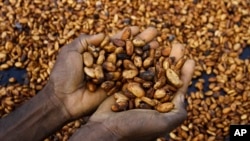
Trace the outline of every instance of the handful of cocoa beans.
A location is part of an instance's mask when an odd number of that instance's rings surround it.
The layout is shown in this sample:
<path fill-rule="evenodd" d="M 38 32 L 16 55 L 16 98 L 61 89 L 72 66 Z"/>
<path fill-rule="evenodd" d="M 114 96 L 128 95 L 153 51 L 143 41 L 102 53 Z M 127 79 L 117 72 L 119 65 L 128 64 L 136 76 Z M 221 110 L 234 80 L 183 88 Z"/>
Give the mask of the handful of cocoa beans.
<path fill-rule="evenodd" d="M 183 84 L 179 76 L 180 75 L 180 71 L 186 59 L 183 57 L 174 64 L 174 58 L 169 57 L 171 49 L 171 47 L 163 47 L 153 48 L 143 40 L 137 38 L 133 38 L 131 34 L 131 30 L 128 26 L 124 31 L 120 39 L 112 39 L 107 35 L 99 47 L 89 46 L 83 54 L 84 68 L 83 68 L 86 78 L 88 90 L 93 92 L 99 87 L 103 88 L 107 93 L 109 95 L 113 95 L 117 102 L 110 108 L 114 111 L 121 111 L 138 108 L 143 109 L 154 109 L 160 112 L 169 112 L 174 108 L 174 104 L 171 101 L 175 93 Z"/>

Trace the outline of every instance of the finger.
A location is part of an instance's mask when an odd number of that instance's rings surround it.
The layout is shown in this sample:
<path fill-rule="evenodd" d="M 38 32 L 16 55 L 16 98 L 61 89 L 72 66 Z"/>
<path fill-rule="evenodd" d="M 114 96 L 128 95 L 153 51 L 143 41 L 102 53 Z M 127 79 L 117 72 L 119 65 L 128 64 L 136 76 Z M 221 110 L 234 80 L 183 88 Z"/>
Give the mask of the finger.
<path fill-rule="evenodd" d="M 139 32 L 139 27 L 137 26 L 133 26 L 129 27 L 131 29 L 131 33 L 133 37 L 134 36 L 138 34 Z M 117 38 L 120 39 L 122 35 L 126 28 L 124 28 L 124 29 L 116 34 L 112 37 L 113 39 Z"/>
<path fill-rule="evenodd" d="M 157 29 L 153 27 L 150 27 L 148 28 L 138 35 L 135 37 L 143 40 L 146 42 L 149 42 L 153 40 L 157 35 Z"/>
<path fill-rule="evenodd" d="M 87 45 L 92 45 L 97 46 L 102 42 L 105 36 L 103 33 L 99 33 L 101 34 L 92 35 L 88 35 L 84 34 L 81 35 L 69 44 L 67 45 L 70 49 L 71 50 L 78 51 L 76 52 L 83 53 L 83 51 L 89 46 Z"/>
<path fill-rule="evenodd" d="M 187 60 L 184 64 L 181 71 L 181 79 L 183 82 L 183 86 L 180 88 L 179 89 L 176 94 L 173 100 L 173 102 L 175 105 L 176 109 L 184 108 L 184 103 L 185 95 L 187 91 L 190 81 L 191 81 L 195 66 L 195 62 L 192 60 Z"/>
<path fill-rule="evenodd" d="M 183 86 L 177 91 L 180 91 L 182 93 L 186 93 L 190 82 L 191 81 L 195 66 L 195 64 L 194 60 L 187 60 L 184 64 L 181 71 L 181 79 L 183 82 Z"/>
<path fill-rule="evenodd" d="M 115 104 L 115 100 L 114 96 L 111 96 L 109 97 L 104 101 L 100 104 L 102 105 L 100 105 L 95 113 L 95 114 L 104 113 L 109 113 L 113 112 L 111 109 L 112 105 Z"/>
<path fill-rule="evenodd" d="M 174 58 L 174 62 L 177 62 L 184 54 L 185 49 L 184 45 L 176 42 L 172 44 L 172 47 L 170 55 L 171 58 Z"/>
<path fill-rule="evenodd" d="M 164 113 L 163 116 L 165 118 L 167 130 L 169 132 L 176 128 L 178 126 L 182 124 L 187 117 L 187 113 L 184 106 L 184 100 L 187 89 L 192 78 L 193 72 L 194 72 L 195 62 L 192 60 L 187 60 L 183 66 L 181 72 L 181 80 L 183 81 L 183 85 L 177 92 L 172 102 L 175 104 L 175 108 L 170 112 L 168 113 Z"/>

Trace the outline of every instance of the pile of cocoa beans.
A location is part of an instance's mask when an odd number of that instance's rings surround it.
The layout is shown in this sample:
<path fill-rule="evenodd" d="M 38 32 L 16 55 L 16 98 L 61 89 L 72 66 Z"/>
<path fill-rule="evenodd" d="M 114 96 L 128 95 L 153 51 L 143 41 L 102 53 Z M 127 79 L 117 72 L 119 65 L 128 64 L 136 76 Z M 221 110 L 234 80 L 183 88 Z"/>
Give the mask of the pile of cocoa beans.
<path fill-rule="evenodd" d="M 186 58 L 182 57 L 178 62 L 174 63 L 175 58 L 169 56 L 172 47 L 163 47 L 153 48 L 143 40 L 138 38 L 133 38 L 131 34 L 131 30 L 128 26 L 124 31 L 120 39 L 106 36 L 99 47 L 89 46 L 83 54 L 84 67 L 83 70 L 86 75 L 87 87 L 89 91 L 93 92 L 99 87 L 103 88 L 107 93 L 107 95 L 113 95 L 117 102 L 110 108 L 114 111 L 121 111 L 138 108 L 145 109 L 154 109 L 160 112 L 168 112 L 174 108 L 174 105 L 171 101 L 177 89 L 182 86 L 182 82 L 180 78 L 180 70 L 185 62 Z"/>

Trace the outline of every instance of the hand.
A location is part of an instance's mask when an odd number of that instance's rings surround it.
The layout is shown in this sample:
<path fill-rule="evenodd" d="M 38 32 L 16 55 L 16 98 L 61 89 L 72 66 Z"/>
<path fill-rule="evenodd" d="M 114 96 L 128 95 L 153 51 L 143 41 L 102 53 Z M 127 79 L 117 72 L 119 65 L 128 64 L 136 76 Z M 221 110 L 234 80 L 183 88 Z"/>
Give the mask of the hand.
<path fill-rule="evenodd" d="M 85 86 L 84 78 L 83 65 L 83 61 L 82 54 L 86 49 L 88 45 L 93 45 L 97 47 L 103 40 L 105 36 L 104 34 L 98 34 L 96 35 L 82 35 L 69 44 L 64 46 L 61 50 L 51 74 L 48 84 L 52 89 L 57 97 L 64 105 L 66 109 L 72 118 L 76 118 L 82 115 L 88 115 L 96 109 L 99 105 L 107 96 L 106 92 L 103 89 L 99 88 L 94 92 L 89 92 Z M 132 31 L 132 34 L 136 34 L 140 31 L 138 27 L 131 27 Z M 113 36 L 116 38 L 121 36 L 121 32 Z"/>
<path fill-rule="evenodd" d="M 94 93 L 89 92 L 85 87 L 83 79 L 83 65 L 82 54 L 86 47 L 91 44 L 96 46 L 103 40 L 104 36 L 103 34 L 93 35 L 94 36 L 83 35 L 78 38 L 71 43 L 65 46 L 61 49 L 58 57 L 50 76 L 50 78 L 46 86 L 35 96 L 30 100 L 4 118 L 0 120 L 0 136 L 1 140 L 9 141 L 10 140 L 23 140 L 28 141 L 39 140 L 43 140 L 54 132 L 61 128 L 67 122 L 82 115 L 86 115 L 93 111 L 106 97 L 106 94 L 103 90 L 99 89 Z M 13 132 L 15 134 L 13 137 Z"/>
<path fill-rule="evenodd" d="M 184 104 L 184 99 L 189 83 L 191 80 L 195 65 L 193 60 L 187 60 L 183 66 L 181 73 L 181 78 L 183 82 L 183 86 L 178 90 L 172 102 L 175 104 L 175 108 L 171 112 L 167 113 L 160 113 L 154 110 L 136 109 L 116 113 L 111 110 L 111 106 L 115 103 L 115 99 L 112 97 L 107 98 L 99 107 L 95 113 L 91 116 L 88 122 L 85 126 L 72 136 L 71 140 L 77 140 L 83 137 L 88 135 L 88 138 L 84 138 L 87 140 L 93 140 L 97 139 L 108 140 L 152 140 L 158 137 L 164 136 L 175 128 L 182 123 L 185 119 L 187 115 Z M 153 40 L 157 34 L 156 28 L 148 28 L 143 32 L 136 37 L 143 39 L 151 45 L 151 47 L 157 47 L 159 46 L 157 42 Z M 180 44 L 175 44 L 171 51 L 170 57 L 175 57 L 176 62 L 183 56 L 184 52 L 184 47 Z M 98 131 L 96 130 L 98 127 Z"/>
<path fill-rule="evenodd" d="M 82 115 L 88 114 L 94 110 L 106 97 L 106 93 L 101 89 L 99 89 L 95 92 L 90 92 L 85 88 L 83 66 L 83 61 L 82 54 L 86 49 L 88 45 L 93 45 L 97 46 L 101 43 L 104 38 L 104 34 L 98 34 L 96 35 L 81 35 L 76 39 L 69 44 L 64 46 L 60 51 L 57 60 L 51 73 L 50 78 L 46 87 L 50 87 L 55 95 L 63 104 L 66 110 L 70 115 L 71 118 L 76 118 Z"/>

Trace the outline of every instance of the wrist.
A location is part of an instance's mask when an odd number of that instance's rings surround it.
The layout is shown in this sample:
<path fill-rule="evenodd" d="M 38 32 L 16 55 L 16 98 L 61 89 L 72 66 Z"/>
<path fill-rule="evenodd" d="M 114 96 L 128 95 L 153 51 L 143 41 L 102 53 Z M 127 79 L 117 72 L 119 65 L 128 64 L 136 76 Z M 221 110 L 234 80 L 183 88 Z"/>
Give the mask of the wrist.
<path fill-rule="evenodd" d="M 38 94 L 40 94 L 44 95 L 46 100 L 50 100 L 48 101 L 53 104 L 50 105 L 54 107 L 52 108 L 60 112 L 61 114 L 57 116 L 60 116 L 64 118 L 66 122 L 67 121 L 72 119 L 71 116 L 65 106 L 62 100 L 57 96 L 51 83 L 49 81 L 46 85 Z"/>
<path fill-rule="evenodd" d="M 6 117 L 0 120 L 0 138 L 4 140 L 24 140 L 28 141 L 33 140 L 42 140 L 62 127 L 65 123 L 69 121 L 70 117 L 69 115 L 61 103 L 50 89 L 48 85 L 35 96 L 30 100 L 17 109 Z M 15 134 L 15 136 L 12 135 Z"/>
<path fill-rule="evenodd" d="M 93 141 L 97 140 L 102 141 L 107 141 L 107 140 L 111 141 L 115 141 L 120 140 L 118 135 L 110 130 L 101 123 L 99 122 L 92 122 L 90 121 L 77 131 L 70 139 L 70 141 L 76 141 L 80 140 L 84 138 L 84 140 L 89 141 Z"/>
<path fill-rule="evenodd" d="M 61 114 L 57 116 L 62 116 L 66 121 L 71 120 L 72 120 L 72 118 L 69 112 L 65 106 L 66 105 L 62 102 L 64 101 L 60 99 L 56 94 L 53 86 L 51 82 L 50 84 L 50 80 L 45 86 L 38 94 L 41 94 L 46 95 L 47 100 L 48 100 L 52 103 L 51 107 L 52 105 L 54 109 L 59 111 Z"/>

